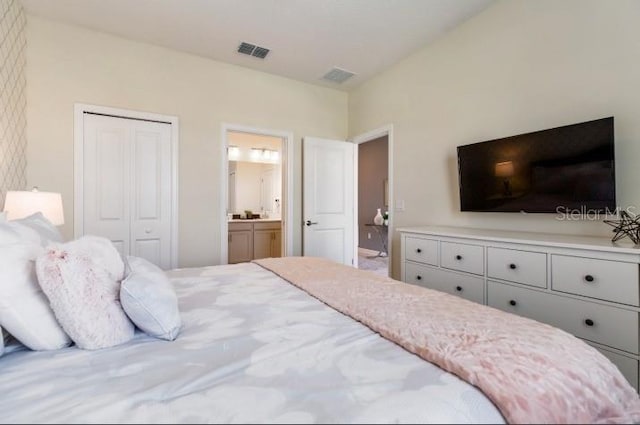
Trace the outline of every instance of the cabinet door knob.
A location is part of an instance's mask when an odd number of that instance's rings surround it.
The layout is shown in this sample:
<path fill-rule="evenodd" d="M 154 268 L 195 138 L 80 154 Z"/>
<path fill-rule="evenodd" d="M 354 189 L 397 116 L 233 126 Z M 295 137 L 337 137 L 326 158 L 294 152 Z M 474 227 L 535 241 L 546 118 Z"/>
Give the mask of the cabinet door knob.
<path fill-rule="evenodd" d="M 517 267 L 517 265 L 513 263 L 512 262 L 509 266 L 509 267 L 511 270 L 515 270 Z"/>
<path fill-rule="evenodd" d="M 463 291 L 463 288 L 460 286 L 456 286 L 456 291 L 461 292 Z"/>
<path fill-rule="evenodd" d="M 511 306 L 516 306 L 517 304 L 518 303 L 514 300 L 510 300 L 509 303 Z"/>
<path fill-rule="evenodd" d="M 586 275 L 584 278 L 585 281 L 588 282 L 592 282 L 596 279 L 591 275 Z"/>
<path fill-rule="evenodd" d="M 421 248 L 417 248 L 416 251 L 417 253 L 421 253 L 422 252 Z"/>
<path fill-rule="evenodd" d="M 586 326 L 593 327 L 595 323 L 594 322 L 594 321 L 590 319 L 586 319 L 584 322 Z"/>
<path fill-rule="evenodd" d="M 462 260 L 462 256 L 460 255 L 456 255 L 455 258 L 457 260 Z"/>
<path fill-rule="evenodd" d="M 422 278 L 422 276 L 421 275 L 417 275 L 416 278 L 417 280 L 421 280 Z"/>

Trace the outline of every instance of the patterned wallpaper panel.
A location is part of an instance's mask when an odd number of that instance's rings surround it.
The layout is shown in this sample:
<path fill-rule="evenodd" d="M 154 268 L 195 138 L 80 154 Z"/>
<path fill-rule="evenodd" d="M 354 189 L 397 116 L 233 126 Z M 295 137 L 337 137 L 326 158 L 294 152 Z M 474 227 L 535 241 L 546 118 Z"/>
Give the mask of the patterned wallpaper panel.
<path fill-rule="evenodd" d="M 26 93 L 25 60 L 26 38 L 25 32 L 26 18 L 19 0 L 0 0 L 0 211 L 4 204 L 4 198 L 7 190 L 25 189 L 26 185 Z"/>

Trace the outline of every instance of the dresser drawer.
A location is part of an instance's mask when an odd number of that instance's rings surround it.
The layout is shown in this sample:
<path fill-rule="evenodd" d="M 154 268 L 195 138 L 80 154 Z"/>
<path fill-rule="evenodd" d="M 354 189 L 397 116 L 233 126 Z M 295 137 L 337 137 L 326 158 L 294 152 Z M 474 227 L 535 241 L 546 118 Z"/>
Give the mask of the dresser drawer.
<path fill-rule="evenodd" d="M 438 265 L 438 241 L 419 237 L 407 236 L 405 239 L 404 254 L 406 260 L 414 261 L 434 265 Z"/>
<path fill-rule="evenodd" d="M 447 242 L 441 242 L 441 266 L 445 268 L 455 270 L 467 272 L 480 275 L 484 275 L 484 249 L 482 246 Z"/>
<path fill-rule="evenodd" d="M 546 288 L 547 284 L 547 255 L 544 253 L 515 250 L 489 247 L 487 250 L 487 257 L 488 277 L 511 281 L 539 287 Z"/>
<path fill-rule="evenodd" d="M 488 281 L 488 305 L 493 307 L 537 320 L 560 328 L 581 338 L 636 354 L 638 353 L 638 313 L 618 308 L 590 302 L 513 286 L 491 281 Z"/>
<path fill-rule="evenodd" d="M 448 271 L 417 264 L 405 263 L 405 282 L 418 285 L 459 296 L 478 303 L 483 304 L 484 298 L 484 282 L 482 278 Z"/>
<path fill-rule="evenodd" d="M 625 378 L 626 378 L 634 389 L 638 392 L 638 375 L 639 371 L 638 366 L 638 360 L 634 359 L 606 350 L 602 349 L 599 347 L 594 347 L 606 357 L 615 365 L 616 365 Z"/>
<path fill-rule="evenodd" d="M 588 297 L 637 306 L 639 305 L 639 275 L 638 264 L 618 262 L 613 261 L 558 255 L 551 255 L 552 269 L 552 289 L 558 291 L 581 295 Z"/>

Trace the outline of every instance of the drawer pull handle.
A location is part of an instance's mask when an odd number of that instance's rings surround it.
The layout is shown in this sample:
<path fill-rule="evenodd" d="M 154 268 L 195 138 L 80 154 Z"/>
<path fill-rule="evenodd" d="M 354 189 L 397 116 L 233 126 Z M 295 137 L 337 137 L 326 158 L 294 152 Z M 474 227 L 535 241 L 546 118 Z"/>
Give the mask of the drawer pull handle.
<path fill-rule="evenodd" d="M 584 278 L 585 281 L 588 282 L 593 282 L 595 280 L 593 276 L 591 275 L 586 275 Z"/>
<path fill-rule="evenodd" d="M 416 278 L 417 280 L 421 280 L 422 278 L 422 276 L 421 275 L 417 275 Z"/>
<path fill-rule="evenodd" d="M 462 256 L 461 255 L 457 255 L 456 254 L 455 259 L 459 261 L 460 260 L 462 260 Z"/>
<path fill-rule="evenodd" d="M 514 300 L 510 300 L 509 303 L 511 306 L 516 306 L 517 304 L 518 303 Z"/>
<path fill-rule="evenodd" d="M 419 248 L 417 248 L 416 251 L 417 253 L 421 253 L 423 251 Z"/>
<path fill-rule="evenodd" d="M 515 270 L 517 267 L 517 265 L 513 263 L 512 262 L 509 266 L 509 267 L 511 270 Z"/>
<path fill-rule="evenodd" d="M 460 286 L 456 286 L 456 291 L 461 292 L 463 291 L 463 288 Z"/>
<path fill-rule="evenodd" d="M 594 321 L 590 319 L 586 319 L 584 323 L 586 323 L 584 324 L 590 327 L 593 327 L 595 323 L 594 322 Z"/>

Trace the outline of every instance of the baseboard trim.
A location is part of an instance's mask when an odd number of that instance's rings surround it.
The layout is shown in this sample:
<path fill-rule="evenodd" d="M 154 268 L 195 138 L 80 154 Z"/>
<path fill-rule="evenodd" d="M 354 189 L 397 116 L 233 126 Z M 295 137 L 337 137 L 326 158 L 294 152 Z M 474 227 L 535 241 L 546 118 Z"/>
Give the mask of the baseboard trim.
<path fill-rule="evenodd" d="M 358 250 L 359 255 L 362 256 L 373 256 L 378 254 L 379 252 L 380 251 L 359 247 Z"/>

